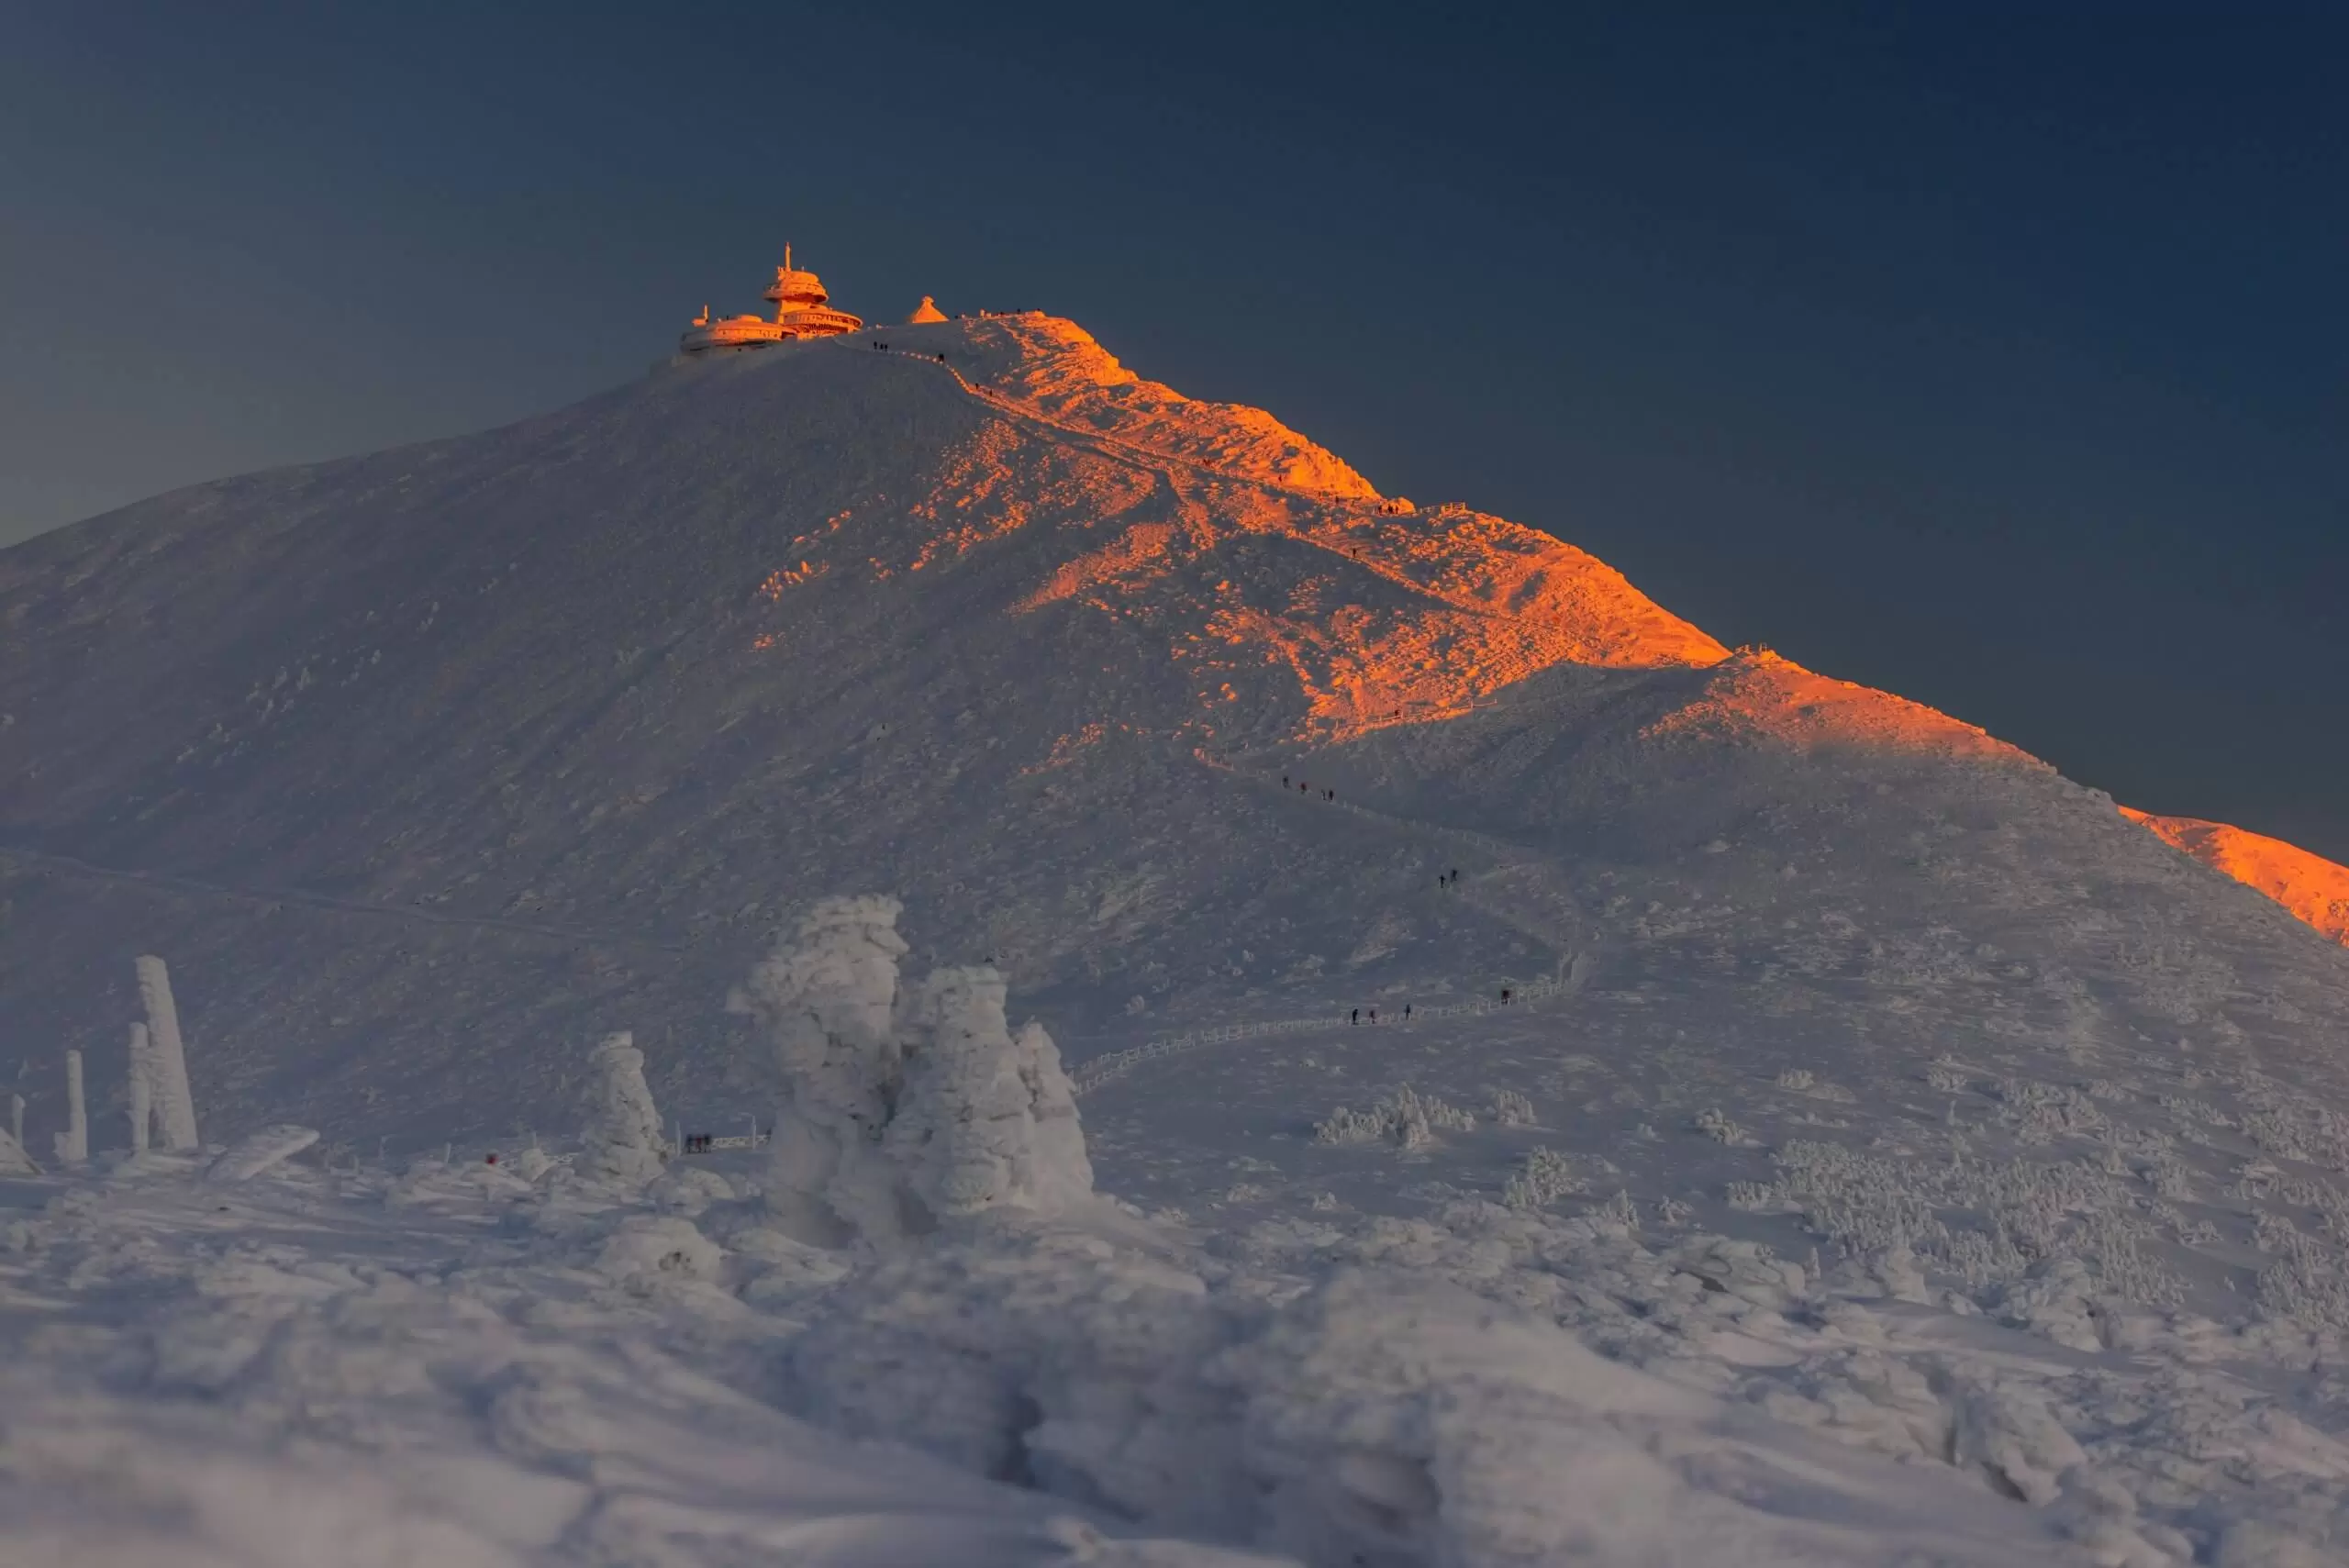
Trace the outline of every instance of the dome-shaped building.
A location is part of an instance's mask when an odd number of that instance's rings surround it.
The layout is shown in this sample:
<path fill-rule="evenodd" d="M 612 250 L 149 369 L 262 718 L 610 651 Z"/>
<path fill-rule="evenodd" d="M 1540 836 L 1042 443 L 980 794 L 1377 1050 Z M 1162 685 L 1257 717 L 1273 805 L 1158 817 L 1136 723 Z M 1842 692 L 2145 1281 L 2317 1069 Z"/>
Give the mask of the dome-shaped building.
<path fill-rule="evenodd" d="M 858 317 L 828 307 L 829 295 L 816 273 L 792 267 L 790 247 L 786 246 L 785 261 L 762 295 L 775 307 L 772 318 L 751 315 L 713 318 L 707 306 L 682 337 L 681 350 L 688 354 L 747 349 L 795 339 L 842 335 L 861 330 L 864 323 Z"/>

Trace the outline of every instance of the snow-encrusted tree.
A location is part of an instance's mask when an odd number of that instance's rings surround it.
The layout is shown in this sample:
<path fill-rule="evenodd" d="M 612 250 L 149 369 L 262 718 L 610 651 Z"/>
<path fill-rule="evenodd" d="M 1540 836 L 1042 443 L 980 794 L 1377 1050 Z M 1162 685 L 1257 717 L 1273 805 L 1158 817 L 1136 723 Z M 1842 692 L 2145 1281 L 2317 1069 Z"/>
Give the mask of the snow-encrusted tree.
<path fill-rule="evenodd" d="M 990 966 L 943 969 L 929 975 L 908 1012 L 903 1040 L 907 1078 L 884 1142 L 922 1218 L 941 1219 L 1000 1207 L 1046 1212 L 1089 1195 L 1093 1182 L 1071 1091 L 1048 1035 L 1032 1022 L 1015 1040 L 1007 1025 L 1005 980 Z"/>
<path fill-rule="evenodd" d="M 661 1175 L 667 1149 L 662 1124 L 643 1074 L 643 1054 L 632 1046 L 632 1034 L 623 1031 L 607 1035 L 590 1054 L 591 1076 L 584 1093 L 584 1125 L 580 1170 L 593 1179 L 638 1187 Z"/>
<path fill-rule="evenodd" d="M 1015 1038 L 1006 1025 L 1006 983 L 992 967 L 941 969 L 910 993 L 900 989 L 897 965 L 907 948 L 894 928 L 901 906 L 892 897 L 825 898 L 804 917 L 795 937 L 758 967 L 738 1001 L 767 1025 L 783 1074 L 785 1101 L 777 1119 L 768 1204 L 784 1229 L 807 1241 L 885 1240 L 932 1229 L 941 1220 L 999 1207 L 1050 1213 L 1091 1195 L 1092 1179 L 1071 1087 L 1047 1033 L 1031 1023 Z"/>
<path fill-rule="evenodd" d="M 1033 1134 L 1034 1205 L 1044 1212 L 1054 1212 L 1094 1195 L 1094 1176 L 1076 1104 L 1074 1086 L 1063 1068 L 1056 1045 L 1040 1021 L 1030 1019 L 1019 1030 L 1014 1041 L 1019 1073 L 1030 1093 Z"/>
<path fill-rule="evenodd" d="M 56 1152 L 61 1164 L 75 1165 L 85 1162 L 88 1156 L 88 1132 L 82 1056 L 79 1051 L 70 1050 L 65 1053 L 69 1119 L 67 1131 L 55 1135 Z"/>
<path fill-rule="evenodd" d="M 767 1202 L 785 1229 L 807 1240 L 834 1244 L 852 1233 L 888 1238 L 903 1231 L 891 1169 L 879 1148 L 899 1076 L 900 1058 L 896 1036 L 899 960 L 908 949 L 894 928 L 902 906 L 892 896 L 863 895 L 822 898 L 802 917 L 795 936 L 755 968 L 738 1001 L 765 1026 L 783 1078 L 784 1095 L 773 1138 Z"/>
<path fill-rule="evenodd" d="M 149 1032 L 150 1088 L 164 1149 L 194 1151 L 201 1147 L 178 1019 L 167 966 L 162 958 L 146 954 L 136 959 L 136 970 Z"/>
<path fill-rule="evenodd" d="M 992 968 L 948 968 L 929 974 L 908 1008 L 904 1040 L 906 1079 L 885 1137 L 885 1147 L 925 1218 L 945 1218 L 1005 1205 L 1029 1207 L 1032 1195 L 1033 1119 L 1005 1015 L 1006 984 Z"/>
<path fill-rule="evenodd" d="M 128 1093 L 131 1146 L 134 1152 L 144 1152 L 150 1146 L 153 1109 L 152 1094 L 154 1080 L 150 1034 L 147 1025 L 135 1022 L 129 1026 L 129 1045 Z"/>

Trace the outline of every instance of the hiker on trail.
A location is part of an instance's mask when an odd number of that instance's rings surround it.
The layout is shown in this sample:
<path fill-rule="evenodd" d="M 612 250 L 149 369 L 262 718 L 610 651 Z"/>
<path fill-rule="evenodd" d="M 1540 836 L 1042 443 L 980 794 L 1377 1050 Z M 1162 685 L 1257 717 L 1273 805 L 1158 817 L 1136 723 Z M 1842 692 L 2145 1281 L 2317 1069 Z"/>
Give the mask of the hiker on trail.
<path fill-rule="evenodd" d="M 1350 1016 L 1350 1025 L 1358 1025 L 1360 1021 L 1360 1009 L 1353 1009 Z"/>
<path fill-rule="evenodd" d="M 1412 1015 L 1412 1008 L 1411 1005 L 1407 1003 L 1403 1017 L 1404 1021 L 1409 1021 Z"/>
<path fill-rule="evenodd" d="M 1453 868 L 1450 873 L 1451 879 L 1455 884 L 1461 873 L 1458 868 Z"/>
<path fill-rule="evenodd" d="M 1289 775 L 1285 773 L 1282 778 L 1282 782 L 1284 788 L 1287 787 L 1291 781 Z"/>
<path fill-rule="evenodd" d="M 1501 992 L 1501 1001 L 1504 1006 L 1508 1005 L 1511 999 L 1511 991 L 1508 988 L 1504 988 Z"/>
<path fill-rule="evenodd" d="M 1375 1026 L 1377 1020 L 1377 1012 L 1375 1007 L 1370 1010 L 1369 1017 L 1370 1023 Z"/>

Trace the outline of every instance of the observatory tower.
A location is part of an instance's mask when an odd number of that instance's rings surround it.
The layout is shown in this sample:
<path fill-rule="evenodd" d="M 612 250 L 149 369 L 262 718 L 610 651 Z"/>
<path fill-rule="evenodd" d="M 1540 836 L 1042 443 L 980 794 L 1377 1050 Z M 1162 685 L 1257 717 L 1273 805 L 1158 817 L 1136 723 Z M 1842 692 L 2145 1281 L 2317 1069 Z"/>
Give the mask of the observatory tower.
<path fill-rule="evenodd" d="M 774 306 L 772 318 L 749 314 L 713 319 L 707 306 L 681 337 L 681 351 L 691 354 L 745 350 L 796 339 L 842 335 L 861 330 L 863 324 L 860 317 L 828 307 L 828 292 L 815 272 L 793 268 L 790 247 L 785 247 L 785 260 L 762 295 Z"/>

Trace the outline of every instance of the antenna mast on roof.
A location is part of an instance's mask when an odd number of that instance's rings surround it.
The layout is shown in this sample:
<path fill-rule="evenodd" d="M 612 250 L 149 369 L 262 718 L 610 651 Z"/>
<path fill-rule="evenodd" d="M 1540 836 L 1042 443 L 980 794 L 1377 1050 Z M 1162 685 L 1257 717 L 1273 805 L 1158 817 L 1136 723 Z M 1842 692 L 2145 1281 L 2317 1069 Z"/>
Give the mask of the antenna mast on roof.
<path fill-rule="evenodd" d="M 790 244 L 786 242 L 785 252 L 785 271 L 790 270 L 792 265 L 791 250 Z"/>

